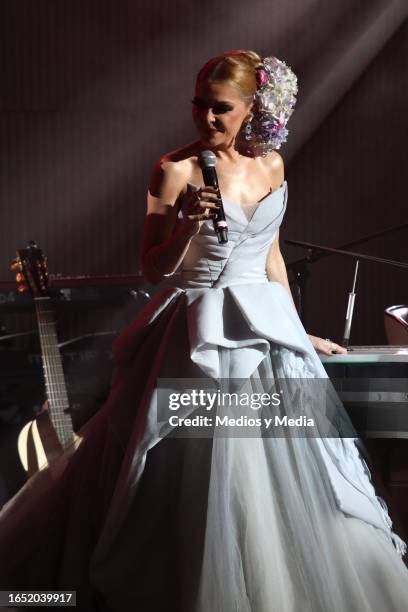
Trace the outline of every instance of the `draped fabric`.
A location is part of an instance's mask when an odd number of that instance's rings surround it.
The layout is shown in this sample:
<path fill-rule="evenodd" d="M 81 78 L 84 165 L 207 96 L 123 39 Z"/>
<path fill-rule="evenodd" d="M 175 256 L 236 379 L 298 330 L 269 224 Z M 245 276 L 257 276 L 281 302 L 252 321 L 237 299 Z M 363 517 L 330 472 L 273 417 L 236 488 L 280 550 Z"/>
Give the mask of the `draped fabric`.
<path fill-rule="evenodd" d="M 284 287 L 265 278 L 265 258 L 286 209 L 288 189 L 286 182 L 259 205 L 249 220 L 233 202 L 226 202 L 230 241 L 223 252 L 208 222 L 203 224 L 183 263 L 181 282 L 157 295 L 114 345 L 117 367 L 108 401 L 89 424 L 82 445 L 33 478 L 0 512 L 0 588 L 77 589 L 79 609 L 90 611 L 195 612 L 278 612 L 284 611 L 333 612 L 405 612 L 408 601 L 408 572 L 401 558 L 407 546 L 395 533 L 384 502 L 376 496 L 367 467 L 360 457 L 353 428 L 321 365 Z M 209 381 L 228 391 L 269 392 L 273 383 L 282 383 L 279 415 L 317 420 L 314 435 L 300 435 L 287 431 L 268 436 L 257 423 L 249 435 L 238 435 L 233 426 L 207 436 L 192 437 L 186 430 L 178 437 L 159 401 L 159 382 L 164 379 L 170 386 L 189 378 L 204 384 Z M 227 414 L 221 401 L 215 404 L 215 417 Z M 182 415 L 193 416 L 195 410 L 188 405 Z M 307 385 L 326 381 L 323 387 Z"/>

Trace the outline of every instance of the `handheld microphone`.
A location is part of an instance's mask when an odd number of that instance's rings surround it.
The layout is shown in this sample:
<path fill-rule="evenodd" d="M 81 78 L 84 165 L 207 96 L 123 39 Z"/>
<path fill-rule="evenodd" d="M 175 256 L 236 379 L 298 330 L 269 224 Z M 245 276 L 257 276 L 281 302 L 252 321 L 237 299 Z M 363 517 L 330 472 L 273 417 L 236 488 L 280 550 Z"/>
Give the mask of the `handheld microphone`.
<path fill-rule="evenodd" d="M 216 161 L 216 156 L 211 150 L 204 150 L 199 154 L 198 159 L 202 172 L 205 185 L 214 187 L 218 193 L 218 206 L 216 216 L 213 220 L 214 229 L 217 235 L 218 241 L 220 244 L 224 244 L 228 242 L 228 231 L 223 204 L 219 188 L 217 174 L 215 169 Z"/>

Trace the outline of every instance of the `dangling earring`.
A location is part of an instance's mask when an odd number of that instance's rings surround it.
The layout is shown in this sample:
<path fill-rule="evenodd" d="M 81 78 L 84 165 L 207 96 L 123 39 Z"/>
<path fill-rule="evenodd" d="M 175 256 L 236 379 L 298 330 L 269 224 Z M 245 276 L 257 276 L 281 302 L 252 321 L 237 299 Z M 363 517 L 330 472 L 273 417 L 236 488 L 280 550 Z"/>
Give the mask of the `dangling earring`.
<path fill-rule="evenodd" d="M 247 135 L 249 135 L 252 131 L 252 129 L 251 122 L 254 116 L 252 112 L 250 112 L 247 116 L 244 122 L 243 127 L 243 133 Z"/>

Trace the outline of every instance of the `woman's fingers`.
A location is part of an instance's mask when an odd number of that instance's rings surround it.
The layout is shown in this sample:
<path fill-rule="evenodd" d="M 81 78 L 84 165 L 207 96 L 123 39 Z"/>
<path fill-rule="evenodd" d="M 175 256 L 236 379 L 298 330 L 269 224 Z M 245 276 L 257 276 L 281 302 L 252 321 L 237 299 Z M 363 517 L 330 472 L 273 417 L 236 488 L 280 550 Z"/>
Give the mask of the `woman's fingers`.
<path fill-rule="evenodd" d="M 335 343 L 332 343 L 332 352 L 333 352 L 337 354 L 347 354 L 348 350 L 344 347 Z"/>
<path fill-rule="evenodd" d="M 218 191 L 215 187 L 209 186 L 203 186 L 205 187 L 201 187 L 195 192 L 200 194 L 200 196 L 202 196 L 212 198 L 216 200 L 219 198 Z"/>
<path fill-rule="evenodd" d="M 196 193 L 198 200 L 203 208 L 210 208 L 216 210 L 218 207 L 217 203 L 219 198 L 215 189 L 205 187 L 207 188 L 200 188 Z"/>
<path fill-rule="evenodd" d="M 327 355 L 338 354 L 347 354 L 347 349 L 332 341 L 327 339 L 321 339 L 320 337 L 317 350 Z"/>
<path fill-rule="evenodd" d="M 315 350 L 326 355 L 339 354 L 347 354 L 347 349 L 327 338 L 325 339 L 308 334 L 309 337 Z"/>
<path fill-rule="evenodd" d="M 213 218 L 216 216 L 216 212 L 218 208 L 217 202 L 218 198 L 216 190 L 213 188 L 204 187 L 199 189 L 192 194 L 187 209 L 187 214 L 190 220 L 194 220 L 201 221 Z"/>

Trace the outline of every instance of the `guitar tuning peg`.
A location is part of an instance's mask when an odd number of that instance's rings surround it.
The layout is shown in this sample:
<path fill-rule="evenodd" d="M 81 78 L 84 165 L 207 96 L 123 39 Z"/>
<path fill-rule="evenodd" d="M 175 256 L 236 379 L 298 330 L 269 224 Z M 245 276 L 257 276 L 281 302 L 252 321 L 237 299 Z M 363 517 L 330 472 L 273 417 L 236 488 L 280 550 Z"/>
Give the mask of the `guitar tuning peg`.
<path fill-rule="evenodd" d="M 10 269 L 13 271 L 20 270 L 21 272 L 22 266 L 21 261 L 19 258 L 15 258 L 11 263 L 10 265 Z"/>
<path fill-rule="evenodd" d="M 15 277 L 16 281 L 16 282 L 20 283 L 23 282 L 24 278 L 23 274 L 19 272 L 20 273 L 17 273 Z"/>

